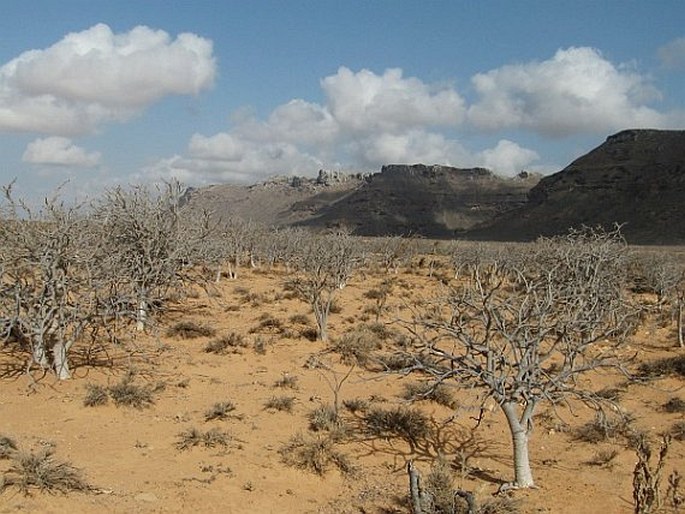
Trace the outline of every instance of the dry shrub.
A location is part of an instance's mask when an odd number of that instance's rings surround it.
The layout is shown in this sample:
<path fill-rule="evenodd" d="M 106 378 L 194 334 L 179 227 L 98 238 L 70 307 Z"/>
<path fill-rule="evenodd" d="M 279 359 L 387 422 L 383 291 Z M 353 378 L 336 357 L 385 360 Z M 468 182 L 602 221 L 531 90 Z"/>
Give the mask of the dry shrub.
<path fill-rule="evenodd" d="M 425 487 L 426 492 L 430 495 L 430 505 L 427 511 L 436 514 L 449 514 L 457 512 L 456 500 L 453 487 L 454 475 L 448 463 L 443 459 L 437 459 L 433 464 L 426 478 Z"/>
<path fill-rule="evenodd" d="M 345 428 L 343 421 L 332 405 L 326 404 L 316 408 L 308 414 L 309 424 L 309 428 L 314 431 L 326 431 L 331 433 L 336 438 L 343 435 Z"/>
<path fill-rule="evenodd" d="M 108 403 L 109 398 L 109 394 L 108 389 L 104 386 L 96 384 L 86 384 L 86 394 L 84 398 L 84 406 L 92 407 L 104 405 Z"/>
<path fill-rule="evenodd" d="M 282 334 L 284 330 L 283 323 L 278 319 L 268 313 L 264 313 L 258 318 L 259 322 L 257 326 L 250 329 L 249 333 L 265 333 Z"/>
<path fill-rule="evenodd" d="M 202 446 L 206 448 L 213 448 L 217 446 L 227 447 L 230 439 L 227 433 L 216 428 L 203 432 L 194 427 L 192 427 L 178 434 L 179 439 L 175 445 L 176 449 L 183 451 L 198 446 Z"/>
<path fill-rule="evenodd" d="M 678 441 L 685 441 L 685 421 L 678 421 L 673 424 L 670 428 L 668 434 L 674 439 Z"/>
<path fill-rule="evenodd" d="M 606 441 L 611 439 L 624 438 L 631 440 L 636 437 L 637 433 L 631 425 L 632 421 L 632 417 L 625 415 L 623 416 L 609 417 L 599 412 L 592 420 L 574 430 L 574 435 L 577 440 L 592 443 L 596 443 Z"/>
<path fill-rule="evenodd" d="M 354 469 L 347 456 L 335 449 L 336 440 L 328 435 L 307 436 L 299 432 L 289 440 L 279 451 L 285 464 L 295 467 L 313 472 L 319 475 L 323 475 L 329 469 L 330 465 L 334 465 L 343 473 L 352 473 Z"/>
<path fill-rule="evenodd" d="M 401 437 L 413 443 L 430 435 L 431 430 L 428 418 L 421 412 L 417 410 L 401 407 L 387 409 L 375 407 L 368 410 L 364 415 L 364 421 L 367 431 L 375 436 L 386 437 Z"/>
<path fill-rule="evenodd" d="M 448 386 L 443 383 L 409 383 L 404 385 L 404 391 L 402 397 L 407 400 L 428 400 L 451 409 L 456 408 L 457 404 Z"/>
<path fill-rule="evenodd" d="M 231 414 L 236 408 L 232 401 L 226 401 L 224 402 L 218 402 L 212 405 L 205 413 L 205 421 L 218 420 L 223 420 L 227 419 L 232 416 Z"/>
<path fill-rule="evenodd" d="M 201 337 L 211 337 L 215 335 L 216 331 L 215 329 L 209 326 L 191 321 L 182 321 L 168 328 L 166 334 L 169 337 L 175 337 L 183 339 L 193 339 Z"/>
<path fill-rule="evenodd" d="M 242 335 L 232 332 L 232 333 L 210 341 L 207 344 L 203 350 L 207 353 L 211 353 L 219 355 L 225 355 L 234 353 L 238 353 L 240 348 L 246 348 L 248 344 Z"/>
<path fill-rule="evenodd" d="M 0 435 L 0 459 L 7 459 L 12 457 L 17 450 L 17 446 L 15 441 L 9 437 Z"/>
<path fill-rule="evenodd" d="M 46 447 L 35 453 L 22 451 L 17 451 L 12 454 L 10 467 L 4 474 L 0 483 L 0 492 L 9 487 L 14 486 L 27 496 L 34 487 L 40 491 L 67 493 L 73 491 L 89 492 L 93 489 L 84 479 L 81 471 L 68 463 L 55 460 L 53 456 L 54 451 L 52 447 Z"/>
<path fill-rule="evenodd" d="M 639 439 L 636 446 L 636 452 L 638 459 L 633 472 L 633 496 L 635 508 L 635 514 L 648 514 L 661 507 L 661 480 L 670 444 L 670 439 L 667 435 L 662 442 L 657 460 L 653 467 L 651 462 L 652 451 L 648 441 L 644 437 Z"/>
<path fill-rule="evenodd" d="M 353 413 L 362 412 L 366 412 L 369 407 L 369 401 L 359 398 L 351 399 L 343 400 L 343 405 L 349 412 Z"/>
<path fill-rule="evenodd" d="M 295 398 L 291 396 L 274 396 L 267 400 L 264 405 L 264 408 L 267 409 L 279 411 L 283 411 L 291 413 L 294 406 L 294 402 Z"/>
<path fill-rule="evenodd" d="M 647 379 L 656 378 L 666 376 L 674 376 L 685 377 L 685 355 L 677 355 L 679 356 L 669 357 L 650 362 L 642 363 L 638 369 L 639 377 Z"/>
<path fill-rule="evenodd" d="M 596 452 L 591 459 L 586 462 L 586 464 L 593 466 L 608 468 L 613 466 L 613 461 L 619 454 L 618 450 L 614 449 L 603 449 Z"/>
<path fill-rule="evenodd" d="M 347 332 L 341 337 L 331 344 L 331 350 L 339 354 L 343 363 L 348 364 L 358 364 L 363 367 L 372 359 L 373 352 L 381 348 L 382 344 L 378 336 L 365 325 L 363 325 Z"/>
<path fill-rule="evenodd" d="M 289 320 L 292 324 L 296 324 L 308 326 L 312 323 L 310 319 L 307 315 L 303 314 L 293 314 L 289 319 Z"/>
<path fill-rule="evenodd" d="M 282 377 L 275 381 L 274 386 L 275 387 L 287 389 L 286 388 L 297 390 L 298 388 L 298 377 L 294 375 L 290 375 L 285 372 Z"/>
<path fill-rule="evenodd" d="M 117 406 L 123 406 L 132 407 L 140 409 L 149 407 L 154 404 L 154 389 L 147 385 L 138 385 L 133 382 L 134 376 L 131 372 L 124 376 L 120 382 L 108 388 L 109 395 Z"/>
<path fill-rule="evenodd" d="M 685 412 L 685 401 L 678 397 L 673 397 L 668 400 L 663 406 L 663 411 L 670 413 L 681 413 Z"/>

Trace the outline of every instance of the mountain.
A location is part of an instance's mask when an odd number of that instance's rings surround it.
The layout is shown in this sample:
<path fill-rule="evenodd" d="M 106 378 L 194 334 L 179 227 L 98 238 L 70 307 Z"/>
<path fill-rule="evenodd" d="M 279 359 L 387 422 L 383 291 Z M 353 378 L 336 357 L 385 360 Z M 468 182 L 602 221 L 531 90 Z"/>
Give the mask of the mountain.
<path fill-rule="evenodd" d="M 622 231 L 628 242 L 646 244 L 685 244 L 685 131 L 632 129 L 609 136 L 605 142 L 557 173 L 544 177 L 524 172 L 513 178 L 503 178 L 483 168 L 461 169 L 447 166 L 394 164 L 383 166 L 379 174 L 348 174 L 321 170 L 317 178 L 276 177 L 252 186 L 218 185 L 189 191 L 186 199 L 191 206 L 207 209 L 220 217 L 236 216 L 269 225 L 319 228 L 346 226 L 356 234 L 365 236 L 414 234 L 437 238 L 455 237 L 484 240 L 530 240 L 542 235 L 564 234 L 571 227 L 623 224 Z"/>
<path fill-rule="evenodd" d="M 301 221 L 298 225 L 320 228 L 331 226 L 346 226 L 359 236 L 419 234 L 428 237 L 453 237 L 464 232 L 480 223 L 491 220 L 497 215 L 519 207 L 527 202 L 527 192 L 541 177 L 523 172 L 515 178 L 502 178 L 483 168 L 460 169 L 446 166 L 417 164 L 413 165 L 394 164 L 381 167 L 381 172 L 367 177 L 364 183 L 348 194 L 312 212 L 312 216 Z"/>
<path fill-rule="evenodd" d="M 488 240 L 529 240 L 539 236 L 565 233 L 569 228 L 583 225 L 612 227 L 614 223 L 623 224 L 622 231 L 628 242 L 644 244 L 685 244 L 685 131 L 667 130 L 632 129 L 609 136 L 603 144 L 573 162 L 561 171 L 542 179 L 528 194 L 528 202 L 516 209 L 483 224 L 468 233 L 468 238 Z"/>
<path fill-rule="evenodd" d="M 349 175 L 321 170 L 316 179 L 293 176 L 288 177 L 280 176 L 273 177 L 264 182 L 248 186 L 228 184 L 209 186 L 197 189 L 190 189 L 185 195 L 184 201 L 191 208 L 208 210 L 214 217 L 226 219 L 236 217 L 271 226 L 288 226 L 309 218 L 327 205 L 335 202 L 344 197 L 361 185 L 365 179 L 363 174 Z"/>

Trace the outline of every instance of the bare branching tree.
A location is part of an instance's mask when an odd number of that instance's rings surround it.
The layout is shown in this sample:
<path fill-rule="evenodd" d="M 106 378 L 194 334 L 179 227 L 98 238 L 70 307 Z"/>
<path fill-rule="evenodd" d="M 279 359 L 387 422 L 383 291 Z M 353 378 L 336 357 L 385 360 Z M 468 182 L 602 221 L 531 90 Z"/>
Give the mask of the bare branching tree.
<path fill-rule="evenodd" d="M 94 323 L 103 320 L 100 316 L 99 285 L 94 280 L 93 269 L 96 263 L 93 227 L 77 206 L 65 206 L 57 196 L 45 199 L 41 208 L 34 210 L 14 197 L 11 185 L 4 188 L 4 204 L 0 225 L 0 341 L 13 340 L 28 352 L 33 363 L 44 369 L 52 368 L 60 380 L 70 378 L 68 354 L 72 347 Z"/>
<path fill-rule="evenodd" d="M 181 184 L 169 183 L 154 191 L 147 187 L 137 186 L 129 189 L 117 188 L 107 191 L 96 205 L 94 215 L 102 234 L 101 243 L 99 247 L 102 271 L 108 275 L 112 296 L 118 304 L 115 310 L 127 313 L 135 319 L 139 331 L 144 330 L 151 310 L 160 305 L 172 290 L 180 291 L 189 277 L 192 266 L 202 254 L 201 249 L 207 236 L 208 225 L 195 217 L 184 219 L 179 205 L 183 194 Z"/>
<path fill-rule="evenodd" d="M 331 234 L 321 235 L 311 235 L 307 238 L 303 238 L 294 258 L 294 264 L 296 268 L 296 277 L 288 282 L 287 286 L 294 290 L 312 307 L 316 320 L 318 338 L 323 341 L 328 341 L 328 321 L 331 305 L 337 292 L 345 286 L 355 268 L 360 264 L 357 244 L 349 234 L 341 232 Z"/>
<path fill-rule="evenodd" d="M 413 369 L 430 374 L 437 383 L 452 379 L 463 387 L 474 387 L 481 392 L 481 400 L 493 399 L 505 416 L 512 436 L 515 476 L 509 487 L 525 488 L 534 486 L 528 450 L 534 412 L 541 402 L 562 403 L 574 397 L 598 407 L 600 399 L 580 386 L 578 379 L 581 374 L 605 368 L 623 368 L 619 347 L 634 318 L 624 298 L 624 268 L 625 246 L 618 231 L 609 233 L 588 229 L 572 232 L 566 237 L 538 240 L 525 259 L 490 261 L 485 265 L 476 262 L 462 286 L 452 290 L 440 300 L 418 313 L 411 327 L 415 336 L 410 353 L 414 360 Z"/>

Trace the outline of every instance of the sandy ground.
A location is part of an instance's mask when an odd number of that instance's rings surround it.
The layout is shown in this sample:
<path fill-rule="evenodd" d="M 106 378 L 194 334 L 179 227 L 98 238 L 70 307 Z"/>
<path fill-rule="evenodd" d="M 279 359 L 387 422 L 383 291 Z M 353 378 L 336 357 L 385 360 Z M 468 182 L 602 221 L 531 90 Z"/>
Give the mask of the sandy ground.
<path fill-rule="evenodd" d="M 60 383 L 51 376 L 8 376 L 0 380 L 0 434 L 14 439 L 22 449 L 34 451 L 52 444 L 55 458 L 80 468 L 95 491 L 91 493 L 50 494 L 33 491 L 27 497 L 11 486 L 0 497 L 0 512 L 214 512 L 259 513 L 354 512 L 377 513 L 409 513 L 406 463 L 411 458 L 424 475 L 439 453 L 450 462 L 455 472 L 455 485 L 474 492 L 481 501 L 489 500 L 501 484 L 512 479 L 510 440 L 501 412 L 494 408 L 475 429 L 478 412 L 470 392 L 455 390 L 456 411 L 423 400 L 414 404 L 432 417 L 434 430 L 430 440 L 412 447 L 400 438 L 375 438 L 355 429 L 336 449 L 348 456 L 356 471 L 346 476 L 332 466 L 323 476 L 286 465 L 279 450 L 298 432 L 308 433 L 308 412 L 334 399 L 330 382 L 341 379 L 349 369 L 335 355 L 322 353 L 326 345 L 301 336 L 303 326 L 291 321 L 292 315 L 307 315 L 311 329 L 314 321 L 307 304 L 283 295 L 284 273 L 244 270 L 236 281 L 224 280 L 212 296 L 198 291 L 165 315 L 155 333 L 128 340 L 122 348 L 96 354 L 102 365 L 76 365 L 73 379 Z M 533 470 L 539 489 L 511 493 L 525 513 L 633 513 L 631 481 L 636 455 L 623 438 L 591 444 L 574 439 L 573 430 L 593 417 L 585 406 L 559 410 L 565 425 L 541 407 L 530 446 Z M 586 379 L 593 389 L 619 385 L 621 406 L 635 418 L 634 425 L 655 438 L 684 417 L 682 413 L 664 413 L 663 403 L 682 394 L 683 380 L 669 377 L 644 384 L 626 384 L 622 376 L 594 375 Z M 404 384 L 419 379 L 376 373 L 356 368 L 340 388 L 340 400 L 360 398 L 385 407 L 407 404 L 401 397 Z M 357 276 L 339 295 L 340 312 L 331 315 L 330 329 L 333 340 L 368 318 L 373 301 L 363 295 L 387 277 L 380 273 Z M 133 369 L 136 383 L 156 388 L 154 406 L 142 409 L 108 405 L 84 407 L 87 384 L 113 385 Z M 207 354 L 203 348 L 213 337 L 183 339 L 166 335 L 166 329 L 179 321 L 193 321 L 212 326 L 219 336 L 235 332 L 243 336 L 248 346 L 228 355 Z M 641 328 L 628 344 L 639 362 L 675 355 L 673 328 L 649 323 Z M 437 288 L 437 280 L 420 271 L 401 273 L 383 320 L 388 322 L 408 299 L 429 296 Z M 191 428 L 206 431 L 215 427 L 230 435 L 227 447 L 177 449 L 180 433 Z M 678 469 L 685 473 L 684 442 L 673 440 L 665 473 Z M 213 403 L 231 400 L 236 408 L 227 419 L 206 421 L 205 414 Z M 291 413 L 265 408 L 265 401 L 282 395 L 295 397 Z M 259 325 L 265 313 L 282 322 L 284 333 Z M 334 366 L 331 372 L 311 367 L 312 354 Z M 617 452 L 607 465 L 589 464 L 598 454 Z M 295 388 L 276 387 L 277 380 L 296 376 Z M 259 354 L 252 346 L 260 339 L 267 351 Z M 0 471 L 8 470 L 9 460 L 0 460 Z M 345 413 L 353 426 L 358 417 Z"/>

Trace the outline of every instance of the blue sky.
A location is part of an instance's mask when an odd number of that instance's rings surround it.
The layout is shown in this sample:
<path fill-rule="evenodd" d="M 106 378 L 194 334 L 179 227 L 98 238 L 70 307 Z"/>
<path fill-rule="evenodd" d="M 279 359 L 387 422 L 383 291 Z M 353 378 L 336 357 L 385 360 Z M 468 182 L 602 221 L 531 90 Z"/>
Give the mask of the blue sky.
<path fill-rule="evenodd" d="M 3 0 L 0 21 L 0 184 L 16 178 L 18 189 L 28 195 L 43 195 L 67 179 L 67 188 L 93 194 L 107 185 L 175 178 L 192 185 L 228 182 L 253 183 L 275 174 L 315 175 L 320 168 L 376 172 L 384 162 L 417 162 L 488 167 L 506 176 L 525 169 L 548 173 L 559 170 L 618 130 L 635 127 L 685 128 L 685 1 L 667 1 L 360 1 L 56 0 Z"/>

